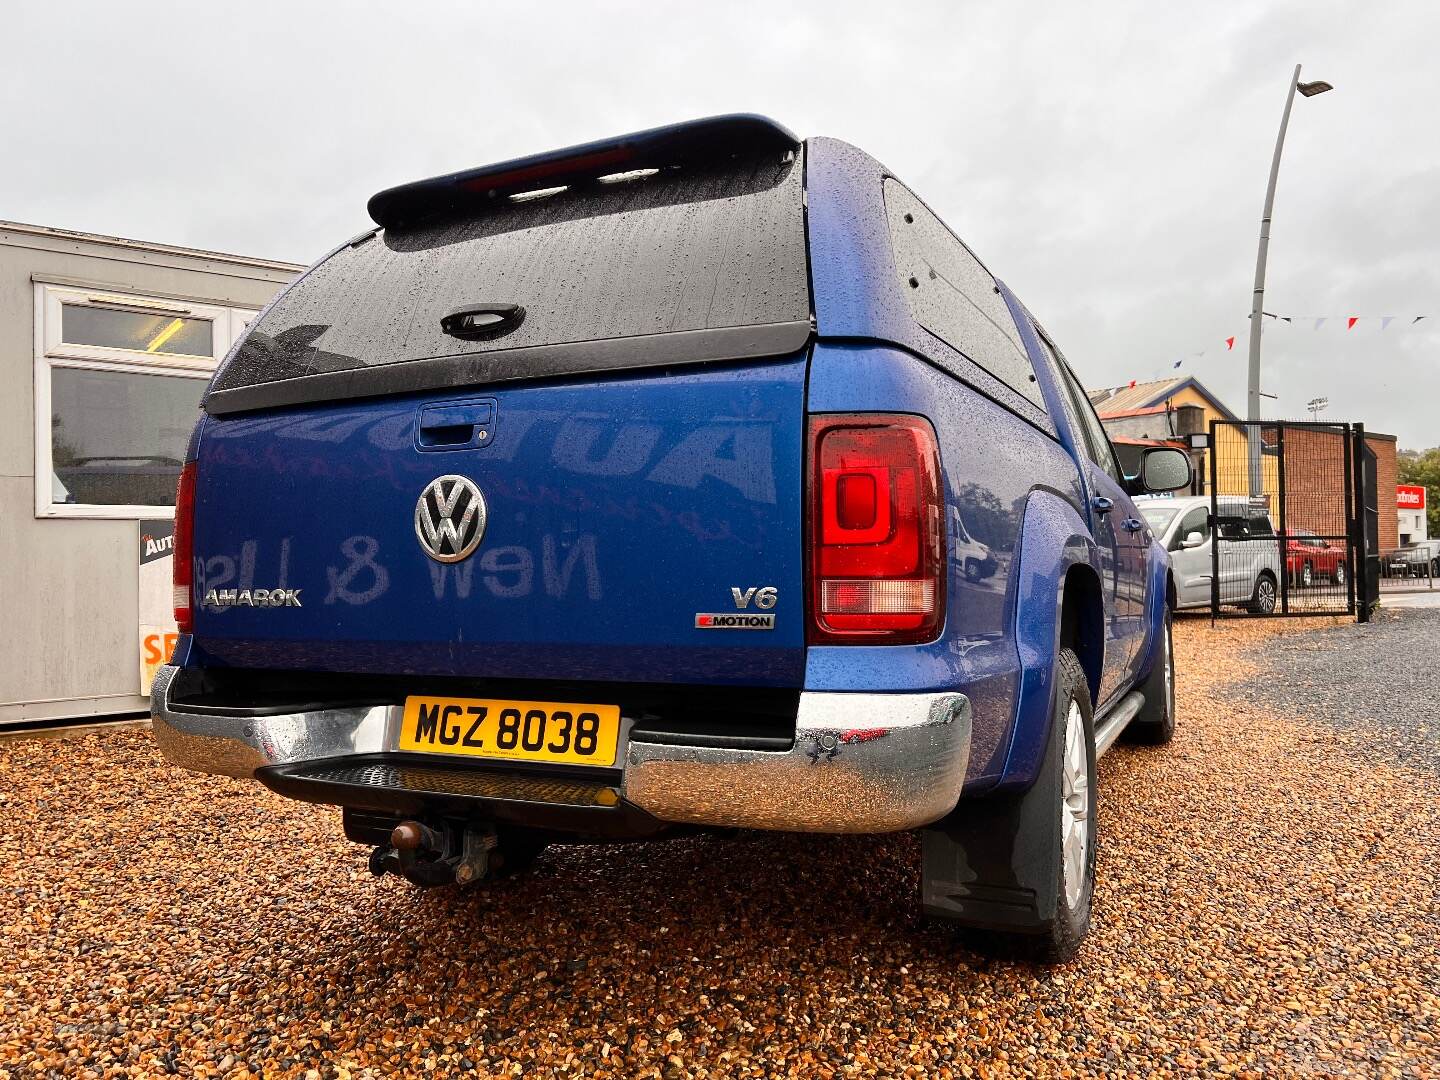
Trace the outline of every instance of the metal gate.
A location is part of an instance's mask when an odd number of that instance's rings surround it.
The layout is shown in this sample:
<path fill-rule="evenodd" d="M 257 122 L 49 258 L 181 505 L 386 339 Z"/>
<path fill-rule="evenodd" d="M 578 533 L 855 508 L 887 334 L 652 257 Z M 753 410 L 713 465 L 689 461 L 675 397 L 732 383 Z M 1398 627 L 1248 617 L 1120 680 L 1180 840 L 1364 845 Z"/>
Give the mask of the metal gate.
<path fill-rule="evenodd" d="M 1332 422 L 1215 420 L 1210 423 L 1208 455 L 1209 535 L 1181 537 L 1181 544 L 1210 546 L 1212 616 L 1253 615 L 1270 616 L 1355 615 L 1366 622 L 1375 603 L 1379 563 L 1376 539 L 1375 459 L 1365 442 L 1363 425 Z"/>

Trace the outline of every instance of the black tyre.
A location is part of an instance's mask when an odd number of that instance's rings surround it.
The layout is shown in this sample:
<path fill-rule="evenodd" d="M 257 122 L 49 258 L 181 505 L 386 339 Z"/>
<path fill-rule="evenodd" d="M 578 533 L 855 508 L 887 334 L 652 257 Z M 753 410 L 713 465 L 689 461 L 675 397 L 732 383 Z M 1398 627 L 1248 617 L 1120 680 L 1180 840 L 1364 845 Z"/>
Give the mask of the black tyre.
<path fill-rule="evenodd" d="M 1261 572 L 1257 578 L 1252 597 L 1247 606 L 1251 613 L 1266 615 L 1272 614 L 1276 606 L 1278 593 L 1276 579 L 1270 571 L 1266 570 Z"/>
<path fill-rule="evenodd" d="M 1331 576 L 1334 584 L 1338 586 L 1345 586 L 1347 572 L 1344 562 L 1339 562 L 1336 566 Z"/>
<path fill-rule="evenodd" d="M 947 820 L 924 831 L 923 904 L 926 913 L 961 925 L 965 944 L 986 955 L 1054 963 L 1072 959 L 1089 929 L 1094 886 L 1096 846 L 1096 763 L 1090 688 L 1075 652 L 1067 648 L 1059 652 L 1050 736 L 1037 780 L 1027 792 L 962 802 Z"/>
<path fill-rule="evenodd" d="M 1130 742 L 1145 745 L 1164 745 L 1172 740 L 1175 729 L 1175 705 L 1172 618 L 1171 609 L 1166 606 L 1157 656 L 1150 672 L 1139 689 L 1144 698 L 1144 704 L 1123 732 L 1123 738 Z"/>
<path fill-rule="evenodd" d="M 1314 578 L 1313 569 L 1311 563 L 1307 562 L 1303 566 L 1300 577 L 1300 584 L 1305 587 L 1309 587 L 1313 584 Z"/>
<path fill-rule="evenodd" d="M 972 558 L 967 558 L 963 565 L 964 575 L 967 581 L 971 583 L 978 583 L 982 577 L 980 565 L 978 561 Z"/>
<path fill-rule="evenodd" d="M 1053 716 L 1052 749 L 1060 748 L 1061 811 L 1061 860 L 1057 868 L 1059 892 L 1054 918 L 1039 939 L 1028 943 L 1031 956 L 1051 964 L 1073 958 L 1089 929 L 1094 889 L 1097 841 L 1098 778 L 1093 726 L 1093 709 L 1088 684 L 1077 656 L 1067 648 L 1060 653 L 1060 692 L 1056 697 L 1069 702 Z M 1046 769 L 1052 767 L 1047 753 Z"/>

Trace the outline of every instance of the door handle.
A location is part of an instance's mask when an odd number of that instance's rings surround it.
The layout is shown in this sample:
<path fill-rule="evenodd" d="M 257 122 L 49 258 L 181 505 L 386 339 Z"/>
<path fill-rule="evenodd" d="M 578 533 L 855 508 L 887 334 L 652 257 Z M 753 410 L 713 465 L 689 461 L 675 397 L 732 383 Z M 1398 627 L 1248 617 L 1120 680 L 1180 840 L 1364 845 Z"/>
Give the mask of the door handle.
<path fill-rule="evenodd" d="M 421 406 L 417 420 L 416 445 L 419 450 L 429 451 L 478 448 L 488 444 L 493 434 L 497 403 L 493 398 L 468 401 L 439 403 Z"/>
<path fill-rule="evenodd" d="M 1141 530 L 1145 526 L 1140 519 L 1131 517 L 1123 519 L 1122 526 L 1125 530 L 1133 533 Z"/>
<path fill-rule="evenodd" d="M 1114 509 L 1115 504 L 1113 500 L 1107 497 L 1101 496 L 1096 496 L 1091 499 L 1091 507 L 1098 515 L 1103 515 L 1107 514 Z"/>
<path fill-rule="evenodd" d="M 419 427 L 421 431 L 434 431 L 443 428 L 465 426 L 474 427 L 488 425 L 492 416 L 493 408 L 491 403 L 482 402 L 471 404 L 428 406 L 422 410 Z"/>

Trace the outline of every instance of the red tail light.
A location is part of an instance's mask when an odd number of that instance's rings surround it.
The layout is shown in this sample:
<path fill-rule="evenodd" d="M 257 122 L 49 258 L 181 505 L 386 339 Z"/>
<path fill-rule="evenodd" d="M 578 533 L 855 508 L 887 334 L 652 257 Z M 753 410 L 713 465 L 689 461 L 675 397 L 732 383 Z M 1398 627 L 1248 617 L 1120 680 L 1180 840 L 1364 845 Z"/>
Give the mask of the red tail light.
<path fill-rule="evenodd" d="M 809 638 L 812 643 L 912 643 L 934 639 L 943 625 L 945 602 L 944 513 L 937 440 L 930 422 L 914 415 L 862 414 L 816 415 L 809 420 L 811 609 Z"/>
<path fill-rule="evenodd" d="M 175 620 L 180 633 L 191 633 L 193 625 L 191 599 L 194 510 L 196 463 L 192 461 L 183 466 L 179 478 L 175 509 L 175 524 L 173 544 L 173 600 Z"/>

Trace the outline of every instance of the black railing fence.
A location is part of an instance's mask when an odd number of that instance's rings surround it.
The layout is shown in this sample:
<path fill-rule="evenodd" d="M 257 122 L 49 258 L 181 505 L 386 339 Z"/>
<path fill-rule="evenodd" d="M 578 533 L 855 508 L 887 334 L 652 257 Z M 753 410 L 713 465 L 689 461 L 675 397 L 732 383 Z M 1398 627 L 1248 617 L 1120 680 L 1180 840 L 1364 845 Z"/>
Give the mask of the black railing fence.
<path fill-rule="evenodd" d="M 1208 485 L 1211 501 L 1209 534 L 1200 540 L 1210 548 L 1212 615 L 1308 616 L 1353 614 L 1365 622 L 1377 600 L 1383 561 L 1378 550 L 1374 453 L 1365 442 L 1363 425 L 1339 422 L 1214 420 L 1209 426 Z"/>

